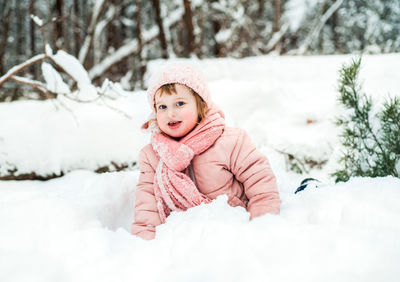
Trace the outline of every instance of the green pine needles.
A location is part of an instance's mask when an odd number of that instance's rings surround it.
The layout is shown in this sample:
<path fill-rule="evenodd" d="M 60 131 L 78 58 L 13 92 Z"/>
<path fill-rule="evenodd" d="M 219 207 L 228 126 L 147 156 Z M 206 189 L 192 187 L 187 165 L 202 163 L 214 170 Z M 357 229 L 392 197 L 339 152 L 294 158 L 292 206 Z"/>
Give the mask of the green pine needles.
<path fill-rule="evenodd" d="M 347 181 L 351 176 L 377 177 L 391 175 L 397 177 L 400 175 L 400 101 L 398 97 L 390 98 L 383 104 L 383 108 L 377 112 L 374 109 L 371 98 L 362 92 L 358 77 L 362 58 L 351 61 L 353 62 L 347 66 L 343 65 L 340 71 L 339 88 L 340 95 L 339 100 L 342 105 L 347 109 L 347 115 L 337 118 L 336 125 L 342 128 L 340 139 L 344 148 L 340 161 L 342 168 L 331 175 L 336 178 L 336 182 L 343 181 Z"/>

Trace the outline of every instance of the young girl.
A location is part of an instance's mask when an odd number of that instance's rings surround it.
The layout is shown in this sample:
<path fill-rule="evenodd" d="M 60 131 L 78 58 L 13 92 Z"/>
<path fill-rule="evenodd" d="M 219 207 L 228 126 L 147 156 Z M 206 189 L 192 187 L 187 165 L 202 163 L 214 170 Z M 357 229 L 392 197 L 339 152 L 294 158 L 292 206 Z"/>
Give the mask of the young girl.
<path fill-rule="evenodd" d="M 151 80 L 148 91 L 148 98 L 154 117 L 143 125 L 144 129 L 151 128 L 151 143 L 142 149 L 139 156 L 140 175 L 136 193 L 135 220 L 132 225 L 132 233 L 146 239 L 154 239 L 156 227 L 165 222 L 171 211 L 184 211 L 191 207 L 210 202 L 222 193 L 227 195 L 230 206 L 240 206 L 246 208 L 252 218 L 268 213 L 280 213 L 280 200 L 275 177 L 265 156 L 260 153 L 251 142 L 244 130 L 224 126 L 224 113 L 211 101 L 210 94 L 204 78 L 201 73 L 189 66 L 175 65 L 166 68 Z"/>

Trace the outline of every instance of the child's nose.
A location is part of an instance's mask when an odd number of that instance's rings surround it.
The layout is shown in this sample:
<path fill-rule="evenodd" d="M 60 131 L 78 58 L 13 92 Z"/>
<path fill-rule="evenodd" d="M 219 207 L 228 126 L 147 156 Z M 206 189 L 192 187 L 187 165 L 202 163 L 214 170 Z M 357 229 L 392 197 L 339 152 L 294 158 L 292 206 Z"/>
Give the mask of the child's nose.
<path fill-rule="evenodd" d="M 168 114 L 169 117 L 171 118 L 176 117 L 176 113 L 175 109 L 169 109 Z"/>

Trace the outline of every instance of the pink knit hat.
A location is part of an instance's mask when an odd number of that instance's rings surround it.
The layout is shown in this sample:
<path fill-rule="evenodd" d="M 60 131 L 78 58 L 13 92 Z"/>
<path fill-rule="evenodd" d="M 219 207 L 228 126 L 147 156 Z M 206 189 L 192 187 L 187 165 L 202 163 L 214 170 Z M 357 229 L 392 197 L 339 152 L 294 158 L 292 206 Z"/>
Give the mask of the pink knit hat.
<path fill-rule="evenodd" d="M 156 74 L 151 77 L 149 81 L 149 85 L 147 94 L 151 109 L 155 112 L 154 106 L 155 100 L 155 94 L 160 87 L 166 84 L 177 83 L 185 85 L 189 87 L 195 91 L 209 106 L 212 104 L 211 101 L 210 92 L 207 86 L 206 80 L 202 73 L 191 66 L 187 65 L 175 64 L 173 65 L 169 65 L 165 67 L 160 71 Z"/>

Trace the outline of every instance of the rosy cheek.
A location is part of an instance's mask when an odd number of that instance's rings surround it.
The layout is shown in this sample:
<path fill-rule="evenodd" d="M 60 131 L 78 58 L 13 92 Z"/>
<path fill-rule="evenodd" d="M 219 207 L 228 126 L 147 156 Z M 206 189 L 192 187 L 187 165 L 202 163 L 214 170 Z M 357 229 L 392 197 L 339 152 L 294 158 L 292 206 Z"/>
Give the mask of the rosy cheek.
<path fill-rule="evenodd" d="M 186 121 L 186 125 L 189 127 L 194 127 L 197 121 L 197 114 L 191 111 L 185 111 L 185 112 L 181 114 L 181 118 Z"/>
<path fill-rule="evenodd" d="M 157 123 L 160 124 L 160 123 L 162 124 L 165 120 L 164 115 L 162 115 L 162 114 L 158 112 L 156 115 Z"/>

